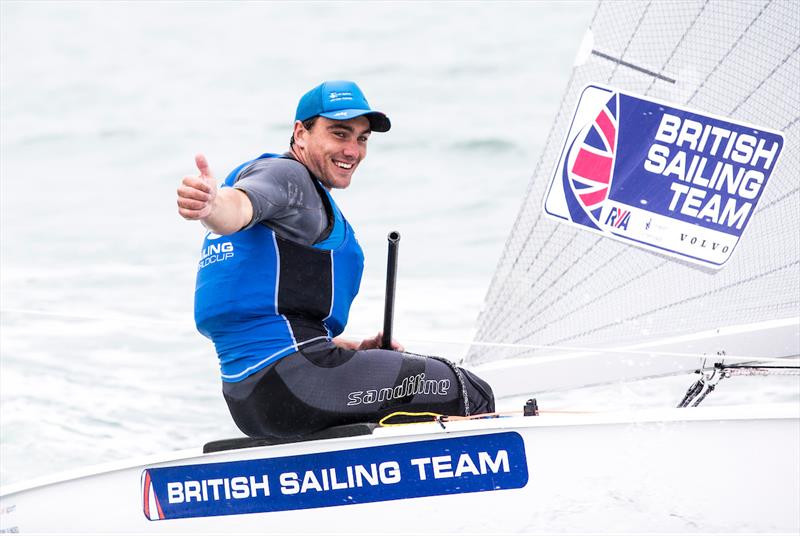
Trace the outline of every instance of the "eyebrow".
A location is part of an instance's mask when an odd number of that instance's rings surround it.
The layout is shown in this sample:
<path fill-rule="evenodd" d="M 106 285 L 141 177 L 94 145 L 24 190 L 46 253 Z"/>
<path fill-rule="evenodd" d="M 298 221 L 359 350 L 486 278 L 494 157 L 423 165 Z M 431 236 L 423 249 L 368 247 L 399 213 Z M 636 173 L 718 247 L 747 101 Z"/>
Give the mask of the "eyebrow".
<path fill-rule="evenodd" d="M 346 130 L 352 134 L 355 130 L 353 127 L 343 122 L 337 122 L 328 126 L 326 130 L 342 129 Z M 371 128 L 367 128 L 361 132 L 362 135 L 368 133 L 372 133 Z"/>

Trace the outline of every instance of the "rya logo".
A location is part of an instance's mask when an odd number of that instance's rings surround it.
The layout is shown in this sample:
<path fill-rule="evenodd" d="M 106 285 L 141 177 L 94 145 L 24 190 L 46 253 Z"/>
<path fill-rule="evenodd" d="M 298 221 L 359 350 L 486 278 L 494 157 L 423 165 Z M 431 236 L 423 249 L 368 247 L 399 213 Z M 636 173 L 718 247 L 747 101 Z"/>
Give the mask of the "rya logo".
<path fill-rule="evenodd" d="M 605 225 L 614 228 L 627 230 L 630 220 L 631 213 L 628 209 L 627 211 L 617 207 L 612 207 L 605 221 Z"/>

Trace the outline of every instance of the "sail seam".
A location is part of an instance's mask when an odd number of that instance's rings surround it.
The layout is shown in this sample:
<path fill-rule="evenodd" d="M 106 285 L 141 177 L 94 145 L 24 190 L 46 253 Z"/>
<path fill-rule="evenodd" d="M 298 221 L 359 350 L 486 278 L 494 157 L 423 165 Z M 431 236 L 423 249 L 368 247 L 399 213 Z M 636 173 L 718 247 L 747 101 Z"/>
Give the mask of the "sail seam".
<path fill-rule="evenodd" d="M 775 199 L 768 202 L 761 206 L 759 212 L 763 212 L 763 211 L 772 207 L 780 203 L 793 194 L 800 191 L 800 186 L 789 191 Z"/>
<path fill-rule="evenodd" d="M 579 288 L 585 283 L 590 280 L 595 276 L 595 272 L 588 272 L 585 276 L 573 285 L 567 290 L 562 292 L 534 314 L 530 319 L 531 321 L 535 320 L 554 305 Z M 609 265 L 615 262 L 621 256 L 630 251 L 630 249 L 625 249 L 620 251 L 616 254 L 610 257 L 602 264 L 598 267 L 597 271 L 601 272 Z"/>
<path fill-rule="evenodd" d="M 652 3 L 649 1 L 638 21 L 620 56 L 620 63 L 627 52 L 630 45 L 637 33 Z M 610 83 L 616 73 L 619 63 L 617 63 L 611 73 L 607 81 Z"/>
<path fill-rule="evenodd" d="M 668 57 L 662 65 L 661 69 L 662 73 L 667 67 L 678 50 L 699 19 L 708 4 L 709 0 L 705 0 L 704 4 L 700 9 L 691 23 L 679 39 L 676 45 Z M 651 81 L 650 85 L 645 92 L 645 94 L 649 94 L 655 83 L 655 79 Z M 675 83 L 674 79 L 672 82 Z"/>
<path fill-rule="evenodd" d="M 797 117 L 796 117 L 783 127 L 781 129 L 782 131 L 786 131 L 788 129 L 792 127 L 799 122 L 800 122 L 800 116 L 799 116 Z"/>
<path fill-rule="evenodd" d="M 654 271 L 660 269 L 663 265 L 667 264 L 667 261 L 661 261 L 661 263 L 653 267 L 626 281 L 620 285 L 610 289 L 591 300 L 582 304 L 547 323 L 550 324 L 560 321 L 560 320 L 569 316 L 577 311 L 586 307 L 623 288 L 631 284 Z M 545 326 L 539 327 L 529 332 L 522 336 L 516 338 L 513 342 L 518 342 L 544 329 Z M 629 248 L 632 246 L 626 246 Z"/>
<path fill-rule="evenodd" d="M 761 16 L 769 5 L 771 1 L 765 2 L 765 4 L 754 18 L 750 22 L 746 28 L 741 32 L 739 36 L 733 44 L 728 50 L 720 59 L 714 67 L 705 78 L 698 86 L 690 97 L 685 103 L 688 104 L 696 97 L 701 88 L 703 88 L 708 81 L 725 61 L 731 53 L 739 44 L 743 38 L 748 32 L 753 25 Z"/>
<path fill-rule="evenodd" d="M 578 256 L 582 258 L 589 254 L 601 241 L 603 237 L 598 237 L 589 247 L 585 249 L 583 253 Z M 550 286 L 546 286 L 533 298 L 528 302 L 528 308 L 531 308 L 536 301 L 550 288 Z M 567 265 L 560 274 L 555 277 L 555 281 L 559 281 L 572 269 L 572 265 Z M 556 259 L 554 259 L 548 266 L 545 272 L 549 270 L 555 263 Z"/>
<path fill-rule="evenodd" d="M 635 319 L 639 319 L 666 309 L 681 305 L 703 298 L 713 295 L 731 288 L 751 282 L 760 278 L 769 276 L 773 274 L 794 266 L 800 265 L 800 261 L 794 261 L 771 270 L 759 273 L 746 279 L 739 280 L 734 282 L 703 293 L 688 297 L 676 302 L 673 302 L 651 310 L 613 322 L 598 327 L 575 335 L 571 337 L 560 339 L 552 342 L 553 345 L 583 337 L 592 333 L 616 326 Z"/>
<path fill-rule="evenodd" d="M 501 290 L 505 287 L 513 273 L 515 267 L 522 256 L 528 244 L 534 233 L 530 232 L 526 238 L 520 250 L 519 254 L 516 258 L 506 278 L 502 283 Z M 549 242 L 550 238 L 554 235 L 558 228 L 557 226 L 554 226 L 550 234 L 543 244 L 530 264 L 531 266 L 538 258 L 539 254 Z M 492 317 L 487 317 L 487 327 L 494 328 L 497 324 L 497 320 L 505 317 L 499 314 Z M 494 309 L 499 313 L 504 312 L 507 308 L 505 307 L 511 299 L 511 293 L 506 292 L 507 297 L 501 306 Z M 537 220 L 534 224 L 534 229 L 540 218 L 541 217 L 537 215 Z"/>
<path fill-rule="evenodd" d="M 792 56 L 794 54 L 800 49 L 800 43 L 771 71 L 766 77 L 764 77 L 761 81 L 756 88 L 747 95 L 740 103 L 736 105 L 730 113 L 731 115 L 735 113 L 748 99 L 758 91 L 759 91 L 766 81 L 770 79 Z"/>
<path fill-rule="evenodd" d="M 516 267 L 527 246 L 533 235 L 533 231 L 526 236 L 526 237 L 511 267 L 505 277 L 501 284 L 498 281 L 498 289 L 497 293 L 501 294 L 506 287 L 510 278 L 513 274 Z M 485 326 L 488 328 L 494 328 L 496 324 L 495 320 L 499 318 L 501 314 L 495 314 L 494 316 L 485 316 Z M 502 313 L 510 298 L 507 298 L 503 303 L 503 307 L 499 307 L 495 308 L 496 313 Z M 533 228 L 535 228 L 540 218 L 538 214 L 536 220 L 534 223 Z M 524 204 L 523 208 L 520 212 L 520 217 L 524 213 Z"/>

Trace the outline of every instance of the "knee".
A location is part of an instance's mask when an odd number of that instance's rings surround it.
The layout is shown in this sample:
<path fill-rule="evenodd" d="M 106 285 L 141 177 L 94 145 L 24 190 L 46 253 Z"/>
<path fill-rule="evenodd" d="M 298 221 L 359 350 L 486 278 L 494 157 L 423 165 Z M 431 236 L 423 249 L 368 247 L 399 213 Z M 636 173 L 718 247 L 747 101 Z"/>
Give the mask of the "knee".
<path fill-rule="evenodd" d="M 490 385 L 485 381 L 473 373 L 463 368 L 461 370 L 464 376 L 467 380 L 467 395 L 470 402 L 472 414 L 491 413 L 495 412 L 495 400 L 493 391 Z"/>

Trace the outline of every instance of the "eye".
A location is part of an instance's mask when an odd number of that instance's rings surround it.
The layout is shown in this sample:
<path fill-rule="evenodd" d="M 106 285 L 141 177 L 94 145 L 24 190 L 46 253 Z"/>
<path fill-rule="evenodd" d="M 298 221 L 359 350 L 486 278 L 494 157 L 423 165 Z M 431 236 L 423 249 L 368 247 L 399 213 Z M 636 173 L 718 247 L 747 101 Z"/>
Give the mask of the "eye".
<path fill-rule="evenodd" d="M 358 139 L 359 142 L 362 143 L 366 143 L 368 139 L 368 137 L 366 136 L 360 136 Z"/>
<path fill-rule="evenodd" d="M 335 131 L 333 132 L 334 136 L 335 136 L 341 139 L 344 139 L 345 137 L 345 133 L 340 131 Z"/>

